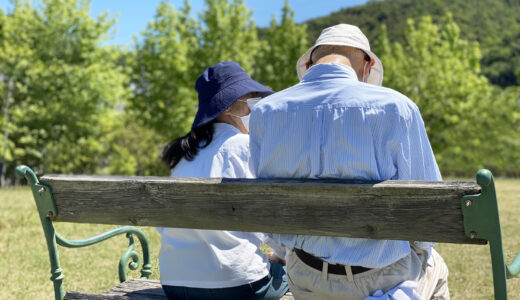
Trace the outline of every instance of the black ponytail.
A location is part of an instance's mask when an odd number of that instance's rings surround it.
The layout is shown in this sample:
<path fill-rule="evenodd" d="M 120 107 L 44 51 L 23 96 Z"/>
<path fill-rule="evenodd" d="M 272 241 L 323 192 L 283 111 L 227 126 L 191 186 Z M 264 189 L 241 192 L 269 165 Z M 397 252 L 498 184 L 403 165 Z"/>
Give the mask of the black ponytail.
<path fill-rule="evenodd" d="M 195 158 L 199 151 L 199 150 L 204 148 L 210 144 L 213 138 L 214 132 L 214 126 L 212 121 L 210 123 L 194 128 L 190 132 L 184 136 L 174 140 L 163 149 L 161 160 L 172 170 L 179 162 L 183 158 L 191 162 Z"/>

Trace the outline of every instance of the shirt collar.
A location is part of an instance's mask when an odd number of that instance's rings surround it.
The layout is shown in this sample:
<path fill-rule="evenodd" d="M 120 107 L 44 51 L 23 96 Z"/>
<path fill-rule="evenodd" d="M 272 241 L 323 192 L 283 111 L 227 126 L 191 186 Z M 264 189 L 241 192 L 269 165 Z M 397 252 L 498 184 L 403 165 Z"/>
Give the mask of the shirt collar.
<path fill-rule="evenodd" d="M 216 133 L 223 132 L 228 132 L 236 134 L 242 133 L 241 132 L 239 129 L 232 125 L 226 123 L 216 122 L 214 124 L 214 128 Z"/>
<path fill-rule="evenodd" d="M 337 63 L 321 63 L 316 65 L 315 65 L 308 69 L 302 78 L 302 82 L 309 81 L 313 81 L 321 79 L 330 78 L 344 78 L 359 81 L 356 73 L 352 67 L 343 64 Z"/>

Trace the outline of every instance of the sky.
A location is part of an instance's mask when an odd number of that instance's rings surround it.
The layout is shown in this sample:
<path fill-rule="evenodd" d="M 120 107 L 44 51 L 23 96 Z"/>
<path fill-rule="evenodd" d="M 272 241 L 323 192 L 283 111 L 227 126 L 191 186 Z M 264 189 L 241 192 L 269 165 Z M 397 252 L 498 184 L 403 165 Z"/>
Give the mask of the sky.
<path fill-rule="evenodd" d="M 115 26 L 115 31 L 106 43 L 111 45 L 132 44 L 132 35 L 137 35 L 145 28 L 148 21 L 152 20 L 157 6 L 161 0 L 91 0 L 91 16 L 95 16 L 108 11 L 111 17 L 117 16 L 117 22 Z M 290 0 L 289 4 L 295 12 L 295 21 L 298 23 L 311 19 L 327 15 L 342 8 L 361 5 L 367 2 L 367 0 L 323 0 L 319 1 L 313 0 Z M 279 18 L 285 0 L 245 0 L 247 7 L 253 11 L 253 18 L 257 27 L 267 27 L 274 13 Z M 204 9 L 204 0 L 190 0 L 193 15 Z M 0 9 L 8 10 L 12 8 L 9 0 L 0 0 Z M 177 8 L 183 7 L 183 0 L 170 0 L 169 2 Z"/>

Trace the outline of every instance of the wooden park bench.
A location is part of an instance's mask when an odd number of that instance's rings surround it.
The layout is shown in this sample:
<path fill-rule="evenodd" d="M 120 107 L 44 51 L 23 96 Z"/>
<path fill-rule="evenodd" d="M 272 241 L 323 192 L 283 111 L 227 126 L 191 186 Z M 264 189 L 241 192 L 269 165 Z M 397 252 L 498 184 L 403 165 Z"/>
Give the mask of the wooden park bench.
<path fill-rule="evenodd" d="M 356 238 L 384 239 L 469 244 L 490 244 L 495 299 L 507 299 L 506 279 L 520 272 L 520 253 L 509 267 L 504 258 L 496 194 L 492 174 L 487 170 L 478 171 L 476 183 L 468 182 L 385 181 L 373 182 L 336 179 L 218 179 L 147 177 L 48 175 L 38 179 L 31 169 L 25 166 L 18 166 L 15 173 L 26 178 L 32 189 L 48 246 L 56 299 L 150 299 L 164 299 L 159 282 L 148 280 L 151 273 L 150 251 L 146 237 L 136 226 L 172 227 L 349 237 Z M 121 285 L 108 292 L 97 294 L 70 292 L 65 296 L 62 282 L 64 278 L 58 256 L 57 244 L 66 247 L 79 247 L 88 246 L 125 232 L 130 240 L 130 245 L 121 258 L 119 270 Z M 130 225 L 82 241 L 71 241 L 61 236 L 54 230 L 53 222 L 64 222 Z M 126 281 L 126 267 L 131 258 L 130 268 L 136 269 L 140 258 L 134 250 L 134 236 L 139 239 L 143 250 L 140 280 Z"/>

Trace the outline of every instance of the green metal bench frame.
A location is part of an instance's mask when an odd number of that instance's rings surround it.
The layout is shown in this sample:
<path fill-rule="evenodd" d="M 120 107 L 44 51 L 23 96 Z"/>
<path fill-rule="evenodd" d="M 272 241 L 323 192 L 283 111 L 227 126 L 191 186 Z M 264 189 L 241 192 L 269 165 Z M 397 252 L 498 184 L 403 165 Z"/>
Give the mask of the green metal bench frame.
<path fill-rule="evenodd" d="M 124 226 L 91 238 L 77 241 L 68 240 L 60 236 L 55 230 L 52 223 L 51 217 L 57 215 L 57 211 L 50 187 L 40 183 L 32 170 L 26 166 L 17 166 L 16 175 L 26 178 L 32 190 L 38 210 L 48 246 L 51 266 L 51 280 L 54 284 L 55 294 L 56 299 L 63 300 L 64 292 L 62 282 L 64 277 L 60 266 L 57 245 L 73 248 L 88 246 L 126 232 L 131 244 L 121 257 L 119 265 L 119 276 L 121 282 L 126 281 L 126 266 L 131 257 L 132 261 L 129 265 L 130 269 L 134 270 L 138 268 L 139 262 L 139 256 L 134 250 L 134 233 L 139 239 L 143 249 L 143 256 L 144 260 L 141 272 L 142 278 L 148 278 L 151 274 L 150 252 L 147 239 L 142 231 L 132 226 Z M 465 234 L 472 239 L 478 238 L 489 241 L 492 265 L 495 299 L 507 300 L 507 279 L 516 276 L 520 271 L 520 252 L 511 264 L 507 266 L 503 252 L 498 206 L 493 177 L 489 170 L 480 170 L 476 177 L 477 183 L 481 188 L 481 194 L 462 196 L 461 204 L 464 221 Z"/>
<path fill-rule="evenodd" d="M 50 187 L 40 183 L 34 172 L 28 166 L 18 166 L 15 173 L 20 177 L 25 177 L 28 183 L 31 188 L 38 211 L 45 236 L 49 253 L 51 269 L 51 276 L 50 280 L 53 282 L 56 300 L 63 300 L 65 295 L 63 284 L 64 275 L 62 273 L 57 245 L 69 248 L 75 248 L 84 247 L 96 244 L 118 235 L 126 233 L 126 236 L 129 240 L 129 246 L 122 255 L 119 262 L 119 279 L 122 283 L 127 280 L 127 265 L 132 270 L 138 269 L 140 262 L 140 256 L 134 249 L 135 246 L 134 235 L 139 239 L 143 253 L 143 263 L 141 271 L 141 278 L 148 279 L 152 272 L 149 243 L 144 233 L 139 228 L 131 226 L 123 226 L 83 240 L 70 240 L 63 237 L 55 230 L 51 217 L 57 215 L 57 211 Z M 130 258 L 132 260 L 129 264 Z"/>

